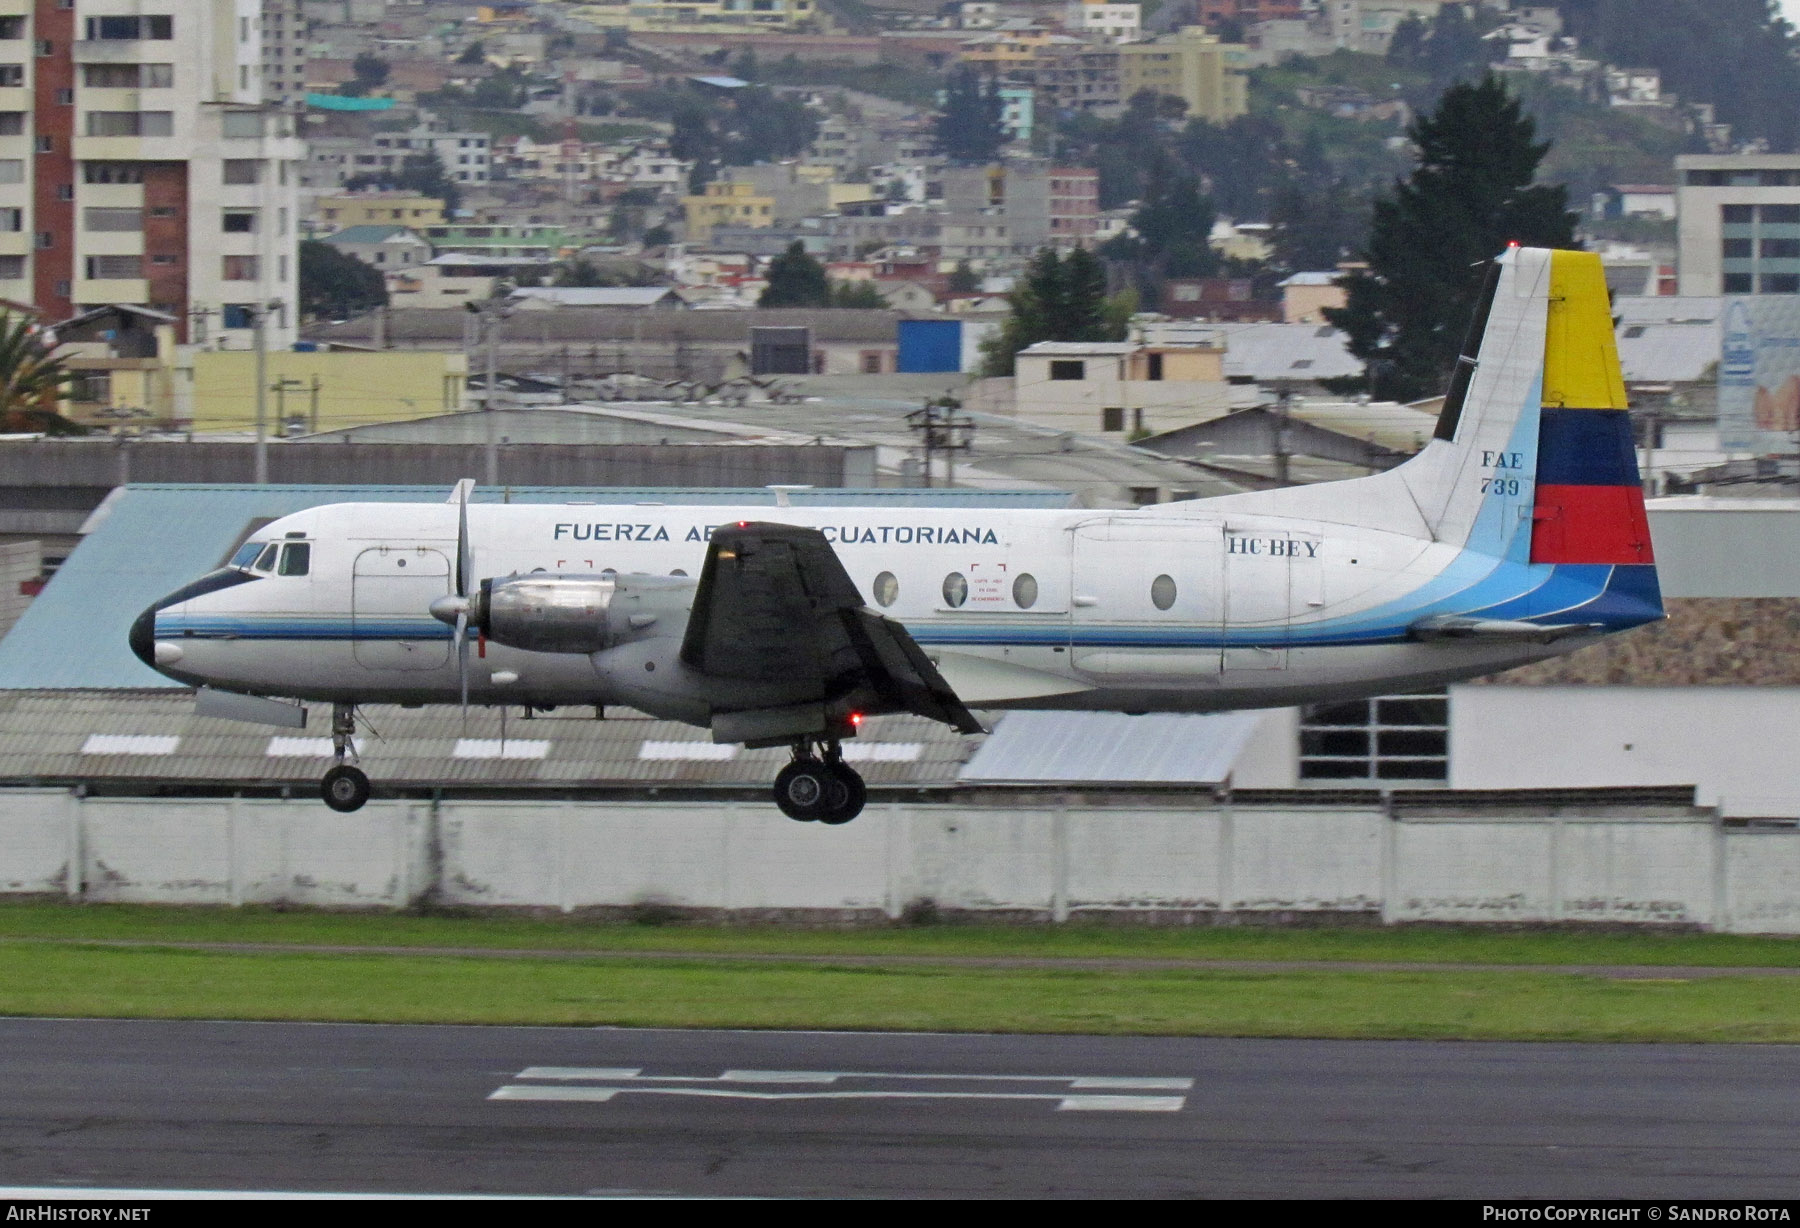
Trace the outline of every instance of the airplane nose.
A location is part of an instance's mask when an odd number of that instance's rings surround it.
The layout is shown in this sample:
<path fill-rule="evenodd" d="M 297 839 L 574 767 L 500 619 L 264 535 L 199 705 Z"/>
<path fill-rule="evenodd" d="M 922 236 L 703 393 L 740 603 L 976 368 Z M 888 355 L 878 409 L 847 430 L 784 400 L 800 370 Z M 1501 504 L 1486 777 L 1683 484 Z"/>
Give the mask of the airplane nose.
<path fill-rule="evenodd" d="M 149 667 L 156 669 L 154 637 L 154 626 L 157 607 L 153 605 L 142 612 L 132 623 L 128 637 L 129 644 L 135 655 Z"/>

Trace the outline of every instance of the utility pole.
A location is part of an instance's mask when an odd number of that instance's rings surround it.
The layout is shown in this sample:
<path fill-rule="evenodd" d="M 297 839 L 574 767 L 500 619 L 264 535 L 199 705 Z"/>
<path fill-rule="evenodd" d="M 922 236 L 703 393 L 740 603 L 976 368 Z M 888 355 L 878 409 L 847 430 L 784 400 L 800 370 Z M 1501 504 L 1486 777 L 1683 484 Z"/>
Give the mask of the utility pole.
<path fill-rule="evenodd" d="M 946 486 L 954 485 L 954 456 L 957 451 L 971 452 L 976 424 L 968 417 L 957 413 L 959 403 L 947 397 L 939 401 L 929 401 L 920 409 L 906 414 L 908 427 L 920 435 L 924 462 L 923 467 L 924 485 L 928 490 L 934 485 L 934 455 L 943 452 L 946 460 Z"/>
<path fill-rule="evenodd" d="M 320 377 L 316 374 L 311 377 L 310 390 L 310 411 L 309 415 L 310 433 L 316 435 L 320 429 L 320 419 L 319 415 L 320 395 L 322 384 Z"/>
<path fill-rule="evenodd" d="M 503 299 L 490 299 L 480 303 L 465 304 L 467 310 L 478 317 L 480 332 L 477 339 L 486 341 L 484 398 L 482 407 L 485 423 L 485 484 L 492 486 L 499 485 L 497 425 L 495 417 L 498 371 L 498 343 L 501 323 L 510 312 Z"/>
<path fill-rule="evenodd" d="M 1291 388 L 1283 387 L 1277 393 L 1277 412 L 1273 444 L 1275 477 L 1278 488 L 1290 485 L 1290 463 L 1289 430 L 1291 401 L 1293 396 Z"/>
<path fill-rule="evenodd" d="M 257 303 L 253 316 L 255 403 L 254 483 L 258 485 L 268 484 L 268 471 L 266 405 L 267 380 L 266 359 L 266 323 L 268 308 L 266 304 Z"/>

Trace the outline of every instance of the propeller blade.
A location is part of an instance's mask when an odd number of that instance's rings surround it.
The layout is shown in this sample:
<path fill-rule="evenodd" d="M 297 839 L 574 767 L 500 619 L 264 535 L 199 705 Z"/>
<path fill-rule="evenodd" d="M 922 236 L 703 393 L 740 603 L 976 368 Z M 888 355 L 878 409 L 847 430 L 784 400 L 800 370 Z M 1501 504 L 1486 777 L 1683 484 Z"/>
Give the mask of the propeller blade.
<path fill-rule="evenodd" d="M 468 612 L 466 607 L 457 613 L 454 631 L 454 635 L 462 714 L 466 722 L 469 698 L 468 655 Z"/>
<path fill-rule="evenodd" d="M 456 569 L 456 593 L 462 597 L 468 597 L 470 578 L 473 568 L 468 526 L 468 499 L 474 484 L 473 479 L 465 479 L 458 483 L 458 509 L 459 518 Z"/>

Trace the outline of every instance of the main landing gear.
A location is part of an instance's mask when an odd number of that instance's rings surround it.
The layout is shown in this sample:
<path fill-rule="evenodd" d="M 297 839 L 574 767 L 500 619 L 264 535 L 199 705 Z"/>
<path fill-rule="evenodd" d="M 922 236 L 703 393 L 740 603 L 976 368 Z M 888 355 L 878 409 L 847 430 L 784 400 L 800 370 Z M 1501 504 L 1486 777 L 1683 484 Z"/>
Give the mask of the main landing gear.
<path fill-rule="evenodd" d="M 832 738 L 816 749 L 810 739 L 795 743 L 793 760 L 776 776 L 773 788 L 776 804 L 789 818 L 799 821 L 817 821 L 832 825 L 847 823 L 861 813 L 866 801 L 866 787 L 860 775 L 842 761 L 840 744 Z"/>
<path fill-rule="evenodd" d="M 332 810 L 348 813 L 360 809 L 370 797 L 370 783 L 368 777 L 359 768 L 344 763 L 347 752 L 354 753 L 353 739 L 355 731 L 354 708 L 352 704 L 339 702 L 333 705 L 332 732 L 333 752 L 336 763 L 323 777 L 321 788 L 323 800 Z"/>

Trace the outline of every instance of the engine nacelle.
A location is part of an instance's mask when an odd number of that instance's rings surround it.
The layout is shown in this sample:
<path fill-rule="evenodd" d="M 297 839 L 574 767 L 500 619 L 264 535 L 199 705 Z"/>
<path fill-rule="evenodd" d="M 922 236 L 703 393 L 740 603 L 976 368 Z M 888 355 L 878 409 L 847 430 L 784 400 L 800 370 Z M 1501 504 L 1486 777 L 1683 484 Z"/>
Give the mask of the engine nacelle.
<path fill-rule="evenodd" d="M 536 574 L 484 580 L 470 603 L 470 623 L 488 639 L 503 645 L 533 652 L 588 654 L 611 647 L 620 640 L 607 615 L 618 590 L 615 580 L 597 577 Z"/>

